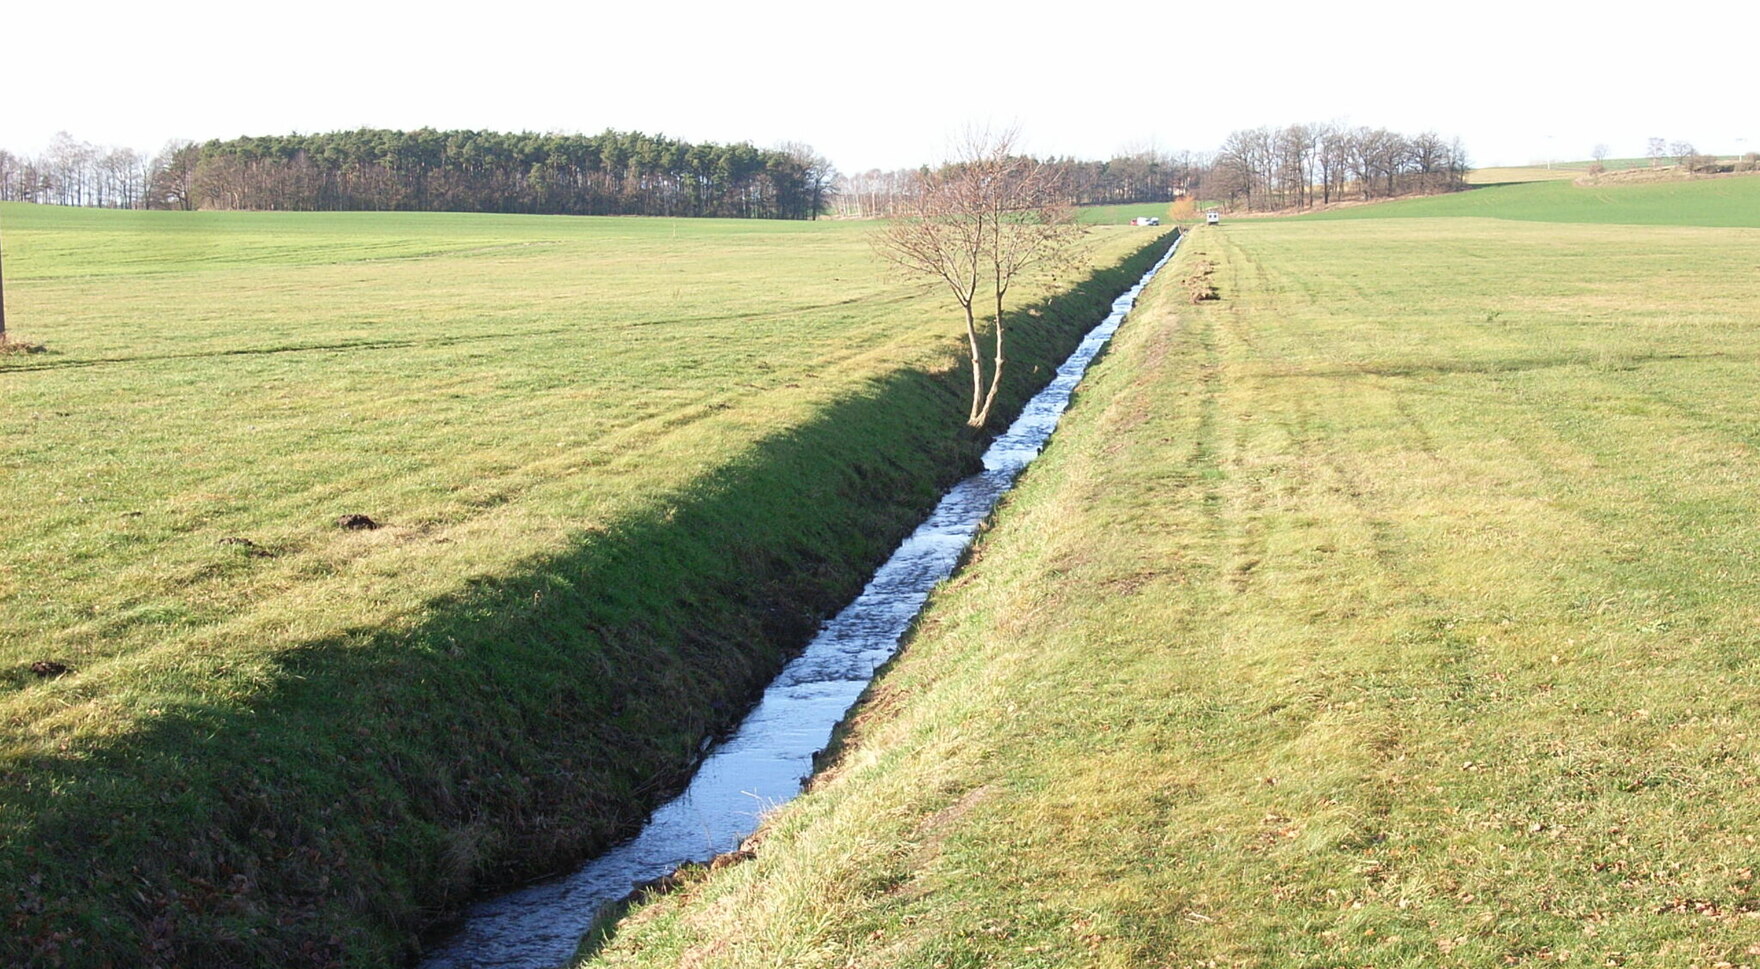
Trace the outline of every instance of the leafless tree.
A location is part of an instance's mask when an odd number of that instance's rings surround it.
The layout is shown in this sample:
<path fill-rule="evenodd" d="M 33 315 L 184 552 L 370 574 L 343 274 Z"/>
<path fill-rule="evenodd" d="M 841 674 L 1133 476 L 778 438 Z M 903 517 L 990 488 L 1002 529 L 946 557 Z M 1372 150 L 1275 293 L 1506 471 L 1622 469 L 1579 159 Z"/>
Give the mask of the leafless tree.
<path fill-rule="evenodd" d="M 93 182 L 92 163 L 98 150 L 91 144 L 77 140 L 64 131 L 57 133 L 48 148 L 43 164 L 47 177 L 48 201 L 65 205 L 87 205 Z"/>
<path fill-rule="evenodd" d="M 1433 131 L 1409 137 L 1383 129 L 1345 129 L 1333 124 L 1293 124 L 1277 129 L 1264 127 L 1230 133 L 1202 180 L 1200 191 L 1208 198 L 1244 206 L 1249 211 L 1305 209 L 1320 201 L 1328 204 L 1341 200 L 1352 182 L 1361 199 L 1454 191 L 1464 188 L 1468 156 L 1458 139 L 1447 141 Z"/>
<path fill-rule="evenodd" d="M 1305 209 L 1313 204 L 1313 184 L 1318 167 L 1319 148 L 1325 132 L 1324 126 L 1298 123 L 1289 125 L 1276 132 L 1274 139 L 1276 162 L 1276 180 L 1284 193 L 1279 207 Z"/>
<path fill-rule="evenodd" d="M 1225 188 L 1230 198 L 1242 197 L 1247 211 L 1276 208 L 1269 198 L 1274 157 L 1273 146 L 1274 137 L 1270 128 L 1232 131 L 1217 154 L 1215 164 L 1218 176 L 1216 182 L 1217 188 Z"/>
<path fill-rule="evenodd" d="M 35 188 L 38 181 L 38 176 L 35 164 L 30 159 L 21 157 L 0 149 L 0 201 L 35 201 Z"/>
<path fill-rule="evenodd" d="M 821 213 L 829 208 L 829 200 L 834 192 L 838 173 L 833 163 L 807 144 L 796 142 L 782 142 L 775 147 L 787 155 L 800 166 L 803 172 L 802 187 L 809 197 L 808 204 L 812 219 L 817 219 Z"/>
<path fill-rule="evenodd" d="M 846 218 L 885 218 L 894 215 L 902 200 L 908 197 L 918 173 L 908 170 L 881 171 L 877 168 L 853 175 L 838 175 L 831 197 L 834 210 L 838 216 Z"/>
<path fill-rule="evenodd" d="M 1661 160 L 1667 153 L 1667 144 L 1665 139 L 1661 137 L 1649 137 L 1647 144 L 1647 154 L 1653 168 L 1660 166 Z"/>
<path fill-rule="evenodd" d="M 999 135 L 975 134 L 967 138 L 952 162 L 920 174 L 905 212 L 894 217 L 876 237 L 877 252 L 906 273 L 946 285 L 963 312 L 972 368 L 972 395 L 967 426 L 984 427 L 997 397 L 1006 361 L 1004 301 L 1011 287 L 1028 269 L 1063 257 L 1083 229 L 1075 222 L 1055 166 L 1016 153 L 1018 135 L 1010 130 Z M 995 346 L 989 374 L 986 379 L 978 319 L 988 312 Z"/>
<path fill-rule="evenodd" d="M 1319 159 L 1323 203 L 1328 204 L 1343 197 L 1350 169 L 1350 133 L 1335 126 L 1329 128 L 1322 139 L 1319 152 Z"/>
<path fill-rule="evenodd" d="M 199 160 L 199 149 L 193 142 L 175 139 L 167 142 L 150 164 L 148 177 L 146 202 L 148 207 L 188 210 L 196 207 L 193 192 L 193 183 L 196 166 Z"/>

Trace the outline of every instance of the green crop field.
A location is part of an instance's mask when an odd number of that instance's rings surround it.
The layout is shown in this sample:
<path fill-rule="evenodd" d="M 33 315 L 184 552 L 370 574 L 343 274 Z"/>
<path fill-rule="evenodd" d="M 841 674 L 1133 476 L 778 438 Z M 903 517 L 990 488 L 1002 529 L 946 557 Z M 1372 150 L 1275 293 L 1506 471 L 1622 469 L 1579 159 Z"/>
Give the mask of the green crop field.
<path fill-rule="evenodd" d="M 1078 207 L 1077 211 L 1078 219 L 1084 223 L 1106 225 L 1128 225 L 1134 219 L 1141 217 L 1156 217 L 1166 222 L 1170 220 L 1170 203 L 1135 203 L 1118 205 L 1095 205 Z"/>
<path fill-rule="evenodd" d="M 1466 180 L 1468 184 L 1480 186 L 1560 180 L 1570 180 L 1584 175 L 1587 170 L 1556 165 L 1552 167 L 1538 166 L 1514 166 L 1474 169 L 1467 173 Z"/>
<path fill-rule="evenodd" d="M 1753 390 L 1760 357 L 1760 228 L 1612 224 L 1668 207 L 1643 195 L 1608 195 L 1600 213 L 1515 189 L 1364 208 L 1350 220 L 1244 221 L 1196 230 L 1087 379 L 1062 428 L 856 713 L 827 775 L 768 821 L 751 862 L 689 876 L 678 893 L 650 898 L 602 938 L 592 965 L 741 967 L 1722 966 L 1760 965 L 1760 490 L 1760 415 Z M 1453 206 L 1470 215 L 1489 197 L 1526 218 L 1377 218 Z M 1221 299 L 1192 306 L 1180 282 L 1208 262 Z M 1723 180 L 1690 191 L 1746 192 L 1760 181 Z M 1584 213 L 1576 223 L 1534 221 L 1541 210 Z M 1755 225 L 1752 204 L 1728 221 Z"/>
<path fill-rule="evenodd" d="M 395 214 L 128 213 L 1 205 L 9 331 L 49 352 L 0 356 L 0 454 L 10 505 L 0 524 L 0 882 L 13 886 L 0 960 L 143 965 L 357 964 L 391 961 L 475 887 L 528 877 L 605 843 L 687 770 L 702 735 L 727 723 L 781 660 L 973 458 L 977 442 L 963 433 L 958 318 L 929 287 L 889 277 L 869 250 L 866 225 Z M 1090 237 L 1098 278 L 1068 290 L 1038 280 L 1021 296 L 1011 400 L 1017 403 L 1141 260 L 1148 233 L 1097 229 Z M 378 528 L 342 528 L 344 516 L 368 516 Z"/>
<path fill-rule="evenodd" d="M 1567 161 L 1543 165 L 1493 167 L 1474 169 L 1467 174 L 1467 182 L 1476 185 L 1489 185 L 1537 181 L 1570 180 L 1587 176 L 1593 161 Z M 1650 167 L 1652 161 L 1647 158 L 1609 158 L 1602 163 L 1605 171 L 1611 172 Z"/>
<path fill-rule="evenodd" d="M 1301 217 L 1314 220 L 1459 217 L 1470 216 L 1544 222 L 1614 224 L 1658 226 L 1683 225 L 1723 227 L 1760 227 L 1760 176 L 1741 175 L 1690 180 L 1583 185 L 1565 181 L 1537 182 L 1486 187 L 1452 194 L 1397 200 L 1373 205 L 1337 209 Z"/>

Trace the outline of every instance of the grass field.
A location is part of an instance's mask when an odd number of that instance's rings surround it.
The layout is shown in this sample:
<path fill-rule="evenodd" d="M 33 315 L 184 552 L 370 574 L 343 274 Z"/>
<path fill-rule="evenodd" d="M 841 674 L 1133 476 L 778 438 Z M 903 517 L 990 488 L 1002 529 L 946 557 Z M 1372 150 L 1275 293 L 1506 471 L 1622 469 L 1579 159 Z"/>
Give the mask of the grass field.
<path fill-rule="evenodd" d="M 1509 166 L 1474 169 L 1467 174 L 1467 183 L 1475 185 L 1487 185 L 1558 180 L 1570 180 L 1586 176 L 1593 162 L 1588 161 L 1555 162 L 1549 165 Z M 1647 158 L 1610 158 L 1603 161 L 1604 170 L 1610 172 L 1649 167 L 1652 162 Z"/>
<path fill-rule="evenodd" d="M 754 861 L 694 877 L 621 922 L 593 965 L 920 967 L 1455 966 L 1744 966 L 1760 964 L 1760 559 L 1759 424 L 1752 387 L 1760 350 L 1759 229 L 1363 217 L 1352 221 L 1247 221 L 1196 231 L 1085 383 L 1064 426 L 858 711 L 831 771 L 768 821 Z M 1209 261 L 1222 299 L 1192 307 L 1178 281 Z"/>
<path fill-rule="evenodd" d="M 1085 223 L 1101 225 L 1127 225 L 1134 219 L 1140 217 L 1156 217 L 1168 223 L 1182 215 L 1176 210 L 1173 203 L 1137 203 L 1135 204 L 1083 206 L 1077 209 L 1078 220 Z"/>
<path fill-rule="evenodd" d="M 882 276 L 859 234 L 838 226 L 376 215 L 292 216 L 89 212 L 12 206 L 5 210 L 12 327 L 55 352 L 0 360 L 7 387 L 7 461 L 20 514 L 0 524 L 8 571 L 0 640 L 92 672 L 96 663 L 197 635 L 271 641 L 330 634 L 415 608 L 465 575 L 509 570 L 523 555 L 624 517 L 897 367 L 922 366 L 937 353 L 934 304 Z M 333 522 L 344 513 L 366 513 L 389 526 L 370 535 L 340 532 Z M 214 543 L 243 537 L 275 553 L 271 559 Z"/>
<path fill-rule="evenodd" d="M 1369 206 L 1342 208 L 1305 216 L 1309 220 L 1481 217 L 1557 223 L 1583 223 L 1658 226 L 1684 225 L 1718 227 L 1760 227 L 1760 176 L 1728 176 L 1693 180 L 1591 185 L 1579 185 L 1566 181 L 1537 182 L 1486 187 L 1458 193 L 1390 201 Z"/>
<path fill-rule="evenodd" d="M 51 352 L 0 357 L 0 454 L 13 510 L 0 521 L 0 879 L 14 887 L 0 962 L 166 965 L 385 963 L 474 887 L 528 877 L 606 843 L 688 770 L 702 736 L 730 721 L 816 620 L 859 588 L 865 572 L 974 456 L 976 442 L 961 433 L 960 336 L 938 293 L 885 276 L 857 224 L 373 214 L 121 213 L 3 206 L 9 329 Z M 1126 267 L 1043 304 L 1047 283 L 1022 294 L 1010 398 L 1018 402 L 1131 270 Z M 1094 264 L 1112 265 L 1152 241 L 1143 232 L 1096 231 Z M 369 515 L 378 529 L 339 528 L 345 515 Z"/>

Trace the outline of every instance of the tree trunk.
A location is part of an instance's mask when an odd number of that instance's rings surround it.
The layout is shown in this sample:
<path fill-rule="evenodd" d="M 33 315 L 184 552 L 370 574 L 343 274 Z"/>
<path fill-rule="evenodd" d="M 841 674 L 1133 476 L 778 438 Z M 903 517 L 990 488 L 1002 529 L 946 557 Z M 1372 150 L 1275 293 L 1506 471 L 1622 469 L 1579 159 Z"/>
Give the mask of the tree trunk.
<path fill-rule="evenodd" d="M 997 298 L 995 316 L 995 346 L 994 361 L 989 386 L 980 409 L 974 415 L 969 424 L 974 427 L 982 427 L 987 423 L 989 415 L 998 393 L 1004 367 L 1004 326 L 1002 308 L 1002 296 L 999 292 Z"/>
<path fill-rule="evenodd" d="M 975 317 L 971 303 L 967 301 L 964 306 L 972 370 L 972 391 L 971 404 L 968 417 L 968 425 L 976 427 L 984 424 L 980 417 L 980 404 L 983 399 L 984 385 L 982 369 L 982 356 L 978 336 L 975 325 Z"/>
<path fill-rule="evenodd" d="M 5 310 L 3 286 L 3 269 L 0 269 L 0 343 L 5 343 L 7 340 L 5 318 Z M 0 249 L 4 249 L 1 245 Z"/>

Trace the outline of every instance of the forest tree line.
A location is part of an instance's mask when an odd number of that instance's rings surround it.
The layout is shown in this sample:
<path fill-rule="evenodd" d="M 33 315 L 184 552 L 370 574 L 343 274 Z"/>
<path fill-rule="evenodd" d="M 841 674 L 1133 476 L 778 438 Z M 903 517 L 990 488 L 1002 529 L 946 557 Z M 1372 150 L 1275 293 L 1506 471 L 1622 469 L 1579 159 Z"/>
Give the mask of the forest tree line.
<path fill-rule="evenodd" d="M 1333 124 L 1293 124 L 1281 128 L 1263 127 L 1233 132 L 1216 153 L 1145 151 L 1123 154 L 1103 162 L 1053 158 L 1046 163 L 1059 171 L 1071 203 L 1076 205 L 1162 202 L 1187 197 L 1246 211 L 1302 209 L 1337 202 L 1456 191 L 1465 188 L 1469 160 L 1458 138 L 1446 141 L 1432 132 L 1409 137 L 1385 129 L 1351 128 Z M 877 218 L 908 210 L 913 187 L 924 169 L 889 170 L 837 177 L 832 207 L 840 216 Z"/>
<path fill-rule="evenodd" d="M 1075 205 L 1167 202 L 1196 192 L 1209 160 L 1190 151 L 1169 152 L 1147 149 L 1121 154 L 1105 162 L 1052 157 L 1044 163 L 1055 174 L 1068 196 L 1067 201 Z M 876 169 L 853 175 L 839 175 L 834 183 L 833 211 L 843 218 L 885 218 L 906 209 L 919 177 L 928 169 L 903 169 L 887 171 Z"/>
<path fill-rule="evenodd" d="M 0 200 L 114 208 L 146 208 L 149 200 L 148 185 L 155 167 L 168 157 L 163 153 L 156 158 L 128 148 L 103 148 L 76 140 L 64 132 L 58 134 L 41 156 L 28 159 L 0 148 Z"/>
<path fill-rule="evenodd" d="M 366 129 L 323 134 L 250 137 L 200 143 L 174 142 L 150 158 L 128 149 L 100 149 L 62 134 L 39 159 L 22 158 L 0 150 L 0 200 L 126 208 L 221 209 L 311 211 L 377 210 L 616 215 L 698 216 L 808 219 L 825 211 L 833 173 L 829 164 L 804 145 L 762 150 L 749 144 L 696 144 L 633 132 L 574 135 L 421 130 L 407 132 Z"/>
<path fill-rule="evenodd" d="M 1317 204 L 1456 191 L 1466 187 L 1467 155 L 1458 138 L 1446 141 L 1431 131 L 1411 137 L 1384 129 L 1309 123 L 1241 130 L 1231 133 L 1207 169 L 1199 191 L 1205 199 L 1220 201 L 1254 212 L 1310 208 Z"/>
<path fill-rule="evenodd" d="M 91 145 L 62 134 L 36 159 L 0 151 L 0 200 L 125 208 L 292 210 L 397 210 L 606 215 L 701 216 L 806 219 L 828 212 L 847 218 L 885 218 L 905 209 L 924 167 L 842 175 L 807 145 L 790 144 L 772 148 L 691 143 L 633 132 L 572 135 L 462 131 L 360 129 L 356 131 L 171 143 L 155 155 Z M 1464 189 L 1468 158 L 1458 139 L 1331 124 L 1293 124 L 1235 131 L 1215 153 L 1147 149 L 1122 153 L 1106 161 L 1049 158 L 1072 204 L 1122 204 L 1195 198 L 1253 211 L 1297 209 L 1339 202 Z"/>

